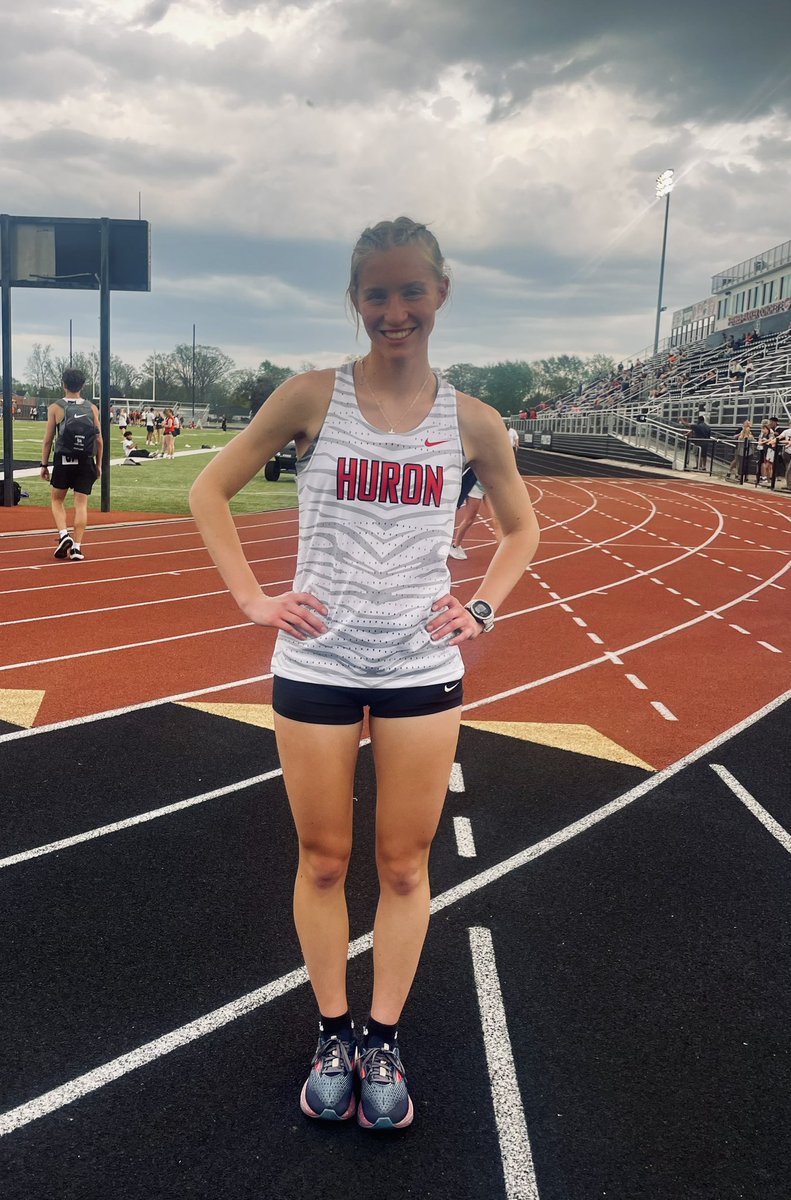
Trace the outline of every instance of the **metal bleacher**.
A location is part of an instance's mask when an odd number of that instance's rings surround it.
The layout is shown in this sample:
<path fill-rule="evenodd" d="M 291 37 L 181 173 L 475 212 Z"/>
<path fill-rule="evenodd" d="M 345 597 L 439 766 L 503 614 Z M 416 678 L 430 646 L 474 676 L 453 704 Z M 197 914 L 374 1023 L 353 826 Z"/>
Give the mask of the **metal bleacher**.
<path fill-rule="evenodd" d="M 514 420 L 523 445 L 560 453 L 683 470 L 688 457 L 687 446 L 690 428 L 702 411 L 716 439 L 730 443 L 745 419 L 755 424 L 776 415 L 784 425 L 791 425 L 791 327 L 781 332 L 734 346 L 724 343 L 715 347 L 702 343 L 664 352 L 643 362 L 637 361 L 612 376 L 595 381 L 579 392 L 568 393 L 529 419 Z M 741 367 L 746 366 L 746 376 L 742 378 Z"/>

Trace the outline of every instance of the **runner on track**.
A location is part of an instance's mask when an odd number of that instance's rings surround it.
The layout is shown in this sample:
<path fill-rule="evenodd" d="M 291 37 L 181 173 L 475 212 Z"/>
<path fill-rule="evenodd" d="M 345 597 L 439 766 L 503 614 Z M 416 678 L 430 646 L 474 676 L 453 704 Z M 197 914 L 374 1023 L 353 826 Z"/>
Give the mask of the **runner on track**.
<path fill-rule="evenodd" d="M 84 373 L 76 368 L 67 368 L 62 375 L 64 398 L 49 405 L 40 466 L 40 477 L 51 484 L 51 508 L 58 535 L 54 558 L 72 561 L 84 561 L 82 542 L 88 524 L 88 500 L 95 482 L 100 477 L 103 446 L 98 408 L 93 402 L 82 398 L 81 391 L 86 381 Z M 73 535 L 69 535 L 65 503 L 69 488 L 74 491 L 74 514 Z M 56 433 L 57 437 L 51 479 L 48 460 Z"/>
<path fill-rule="evenodd" d="M 283 773 L 300 845 L 293 916 L 319 1011 L 319 1044 L 300 1098 L 306 1115 L 343 1120 L 355 1114 L 364 1128 L 402 1128 L 413 1119 L 396 1029 L 418 965 L 429 921 L 428 854 L 444 804 L 460 725 L 463 665 L 459 645 L 494 627 L 494 616 L 536 551 L 538 528 L 501 417 L 494 409 L 454 389 L 429 368 L 428 340 L 450 287 L 437 241 L 425 226 L 403 217 L 364 230 L 353 252 L 348 297 L 371 342 L 366 356 L 335 370 L 312 370 L 291 378 L 275 390 L 251 422 L 207 467 L 191 489 L 191 509 L 219 571 L 243 612 L 254 622 L 279 630 L 273 658 L 275 729 Z M 369 1018 L 359 1040 L 348 1009 L 346 982 L 349 929 L 344 886 L 352 843 L 353 780 L 366 707 L 377 778 L 376 856 L 380 893 L 374 928 L 374 986 Z M 228 502 L 292 438 L 297 442 L 300 534 L 294 591 L 265 595 L 244 556 Z M 451 591 L 447 564 L 463 464 L 471 460 L 502 528 L 502 542 L 467 607 Z"/>

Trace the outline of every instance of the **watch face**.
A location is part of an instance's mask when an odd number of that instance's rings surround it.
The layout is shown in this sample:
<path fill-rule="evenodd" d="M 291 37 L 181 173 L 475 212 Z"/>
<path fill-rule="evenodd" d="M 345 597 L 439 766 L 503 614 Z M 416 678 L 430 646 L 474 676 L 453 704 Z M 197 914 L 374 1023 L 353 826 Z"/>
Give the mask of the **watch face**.
<path fill-rule="evenodd" d="M 493 609 L 488 603 L 482 600 L 475 600 L 470 606 L 472 612 L 474 616 L 482 620 L 487 620 L 493 616 Z"/>

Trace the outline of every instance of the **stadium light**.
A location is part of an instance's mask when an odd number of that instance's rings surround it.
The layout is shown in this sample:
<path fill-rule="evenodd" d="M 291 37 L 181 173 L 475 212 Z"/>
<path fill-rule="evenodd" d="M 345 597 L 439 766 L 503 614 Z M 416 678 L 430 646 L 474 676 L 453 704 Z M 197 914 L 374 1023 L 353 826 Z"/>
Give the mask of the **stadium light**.
<path fill-rule="evenodd" d="M 661 257 L 658 294 L 653 351 L 655 357 L 658 351 L 660 320 L 663 309 L 662 300 L 669 214 L 670 195 L 674 186 L 674 171 L 670 169 L 663 172 L 656 180 L 656 196 L 660 199 L 665 198 L 665 207 L 664 226 Z"/>

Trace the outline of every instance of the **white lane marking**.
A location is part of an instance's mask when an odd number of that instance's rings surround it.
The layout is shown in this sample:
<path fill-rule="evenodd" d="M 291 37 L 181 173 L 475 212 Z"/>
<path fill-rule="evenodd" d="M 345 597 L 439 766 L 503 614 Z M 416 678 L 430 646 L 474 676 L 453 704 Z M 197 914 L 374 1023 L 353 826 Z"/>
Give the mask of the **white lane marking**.
<path fill-rule="evenodd" d="M 473 858 L 477 856 L 470 819 L 462 816 L 455 816 L 453 820 L 458 856 L 469 858 Z"/>
<path fill-rule="evenodd" d="M 678 590 L 668 585 L 666 590 L 672 594 L 677 596 L 681 594 Z"/>
<path fill-rule="evenodd" d="M 750 636 L 749 631 L 738 625 L 734 624 L 730 624 L 730 627 L 736 631 L 744 635 Z"/>
<path fill-rule="evenodd" d="M 555 592 L 550 590 L 549 595 L 552 599 L 559 601 L 562 598 Z"/>
<path fill-rule="evenodd" d="M 782 652 L 779 648 L 767 642 L 759 640 L 758 644 L 770 651 L 774 653 L 781 654 Z"/>
<path fill-rule="evenodd" d="M 690 604 L 692 606 L 697 607 L 701 607 L 700 603 L 693 599 L 685 597 L 684 599 L 686 603 Z"/>
<path fill-rule="evenodd" d="M 42 591 L 53 592 L 67 588 L 88 587 L 99 587 L 106 584 L 123 583 L 134 583 L 144 580 L 184 576 L 188 574 L 217 570 L 212 562 L 204 566 L 183 567 L 178 570 L 168 570 L 110 577 L 72 579 L 68 582 L 56 583 L 50 582 L 46 584 L 29 587 L 0 590 L 0 596 L 28 594 Z M 270 557 L 256 558 L 248 558 L 247 562 L 252 566 L 264 564 L 271 562 Z M 266 581 L 266 586 L 283 583 L 293 583 L 293 576 L 284 580 Z"/>
<path fill-rule="evenodd" d="M 90 565 L 96 566 L 114 562 L 125 562 L 139 559 L 168 557 L 172 558 L 177 555 L 207 553 L 202 543 L 200 546 L 189 548 L 133 554 L 93 557 L 86 562 L 86 568 Z M 32 570 L 51 569 L 60 571 L 74 569 L 68 567 L 64 567 L 64 563 L 53 559 L 45 563 L 33 565 L 22 564 L 0 568 L 0 573 L 17 572 Z M 289 554 L 270 556 L 269 561 L 275 561 L 296 558 L 296 552 Z M 251 545 L 258 545 L 263 541 L 273 540 L 263 538 L 241 540 L 242 546 Z M 286 535 L 276 540 L 293 540 L 292 535 Z"/>
<path fill-rule="evenodd" d="M 210 635 L 253 626 L 254 622 L 248 621 L 189 633 L 156 638 L 144 641 L 113 646 L 87 651 L 22 662 L 13 663 L 0 666 L 0 671 L 7 671 L 41 665 L 113 653 L 133 649 Z"/>
<path fill-rule="evenodd" d="M 578 624 L 580 627 L 585 628 L 587 627 L 587 622 L 579 616 L 574 616 L 573 618 L 574 622 Z"/>
<path fill-rule="evenodd" d="M 614 664 L 620 666 L 624 665 L 622 659 L 617 655 L 611 652 L 605 652 L 605 657 Z"/>
<path fill-rule="evenodd" d="M 749 573 L 747 573 L 747 577 L 752 579 L 755 580 L 760 581 L 762 577 Z"/>
<path fill-rule="evenodd" d="M 561 603 L 560 608 L 564 611 L 568 613 L 572 613 L 573 611 L 572 607 L 565 603 Z"/>
<path fill-rule="evenodd" d="M 492 696 L 466 704 L 465 708 L 479 708 L 489 704 L 494 704 L 499 700 L 507 700 L 511 696 L 519 696 L 524 691 L 531 691 L 535 688 L 542 688 L 546 684 L 587 670 L 609 660 L 611 654 L 605 654 L 596 659 L 589 659 L 585 662 L 578 662 L 574 667 L 567 667 L 548 676 L 499 692 Z M 698 617 L 694 617 L 668 629 L 664 629 L 650 637 L 643 637 L 640 642 L 631 642 L 630 646 L 619 647 L 614 654 L 631 654 L 635 650 L 641 650 L 676 634 L 683 634 L 684 630 L 691 629 L 709 619 L 704 612 Z M 766 584 L 760 585 L 720 606 L 719 612 L 726 612 L 748 600 L 754 593 L 762 591 Z M 498 618 L 498 622 L 509 618 L 523 616 L 518 612 L 509 612 Z M 786 565 L 775 574 L 774 578 L 779 578 L 790 567 Z"/>
<path fill-rule="evenodd" d="M 465 786 L 461 764 L 455 761 L 452 766 L 449 785 L 449 790 L 453 793 L 459 794 L 465 792 Z"/>
<path fill-rule="evenodd" d="M 791 853 L 791 837 L 788 833 L 758 802 L 731 773 L 728 769 L 721 765 L 711 763 L 710 767 L 737 797 L 773 836 L 787 852 Z"/>
<path fill-rule="evenodd" d="M 0 1137 L 49 1114 L 148 1063 L 215 1030 L 308 982 L 305 967 L 288 973 L 270 983 L 159 1038 L 0 1115 Z M 690 765 L 707 756 L 791 699 L 790 689 L 717 737 L 642 782 L 619 797 L 542 841 L 479 873 L 435 897 L 430 905 L 433 914 L 464 899 L 570 840 L 646 795 Z M 373 936 L 371 931 L 353 941 L 348 949 L 350 959 L 372 948 Z"/>
<path fill-rule="evenodd" d="M 545 589 L 549 589 L 550 585 L 544 581 L 540 581 L 540 586 Z"/>
<path fill-rule="evenodd" d="M 633 686 L 639 690 L 647 690 L 647 686 L 634 674 L 626 673 L 626 678 Z"/>
<path fill-rule="evenodd" d="M 588 631 L 587 635 L 590 640 L 596 644 L 602 645 L 604 644 L 603 639 L 596 634 Z"/>
<path fill-rule="evenodd" d="M 228 590 L 224 588 L 202 593 L 180 595 L 180 596 L 149 600 L 120 605 L 109 605 L 104 607 L 91 609 L 84 609 L 68 612 L 42 615 L 33 617 L 22 618 L 4 622 L 4 626 L 20 625 L 27 623 L 35 623 L 110 612 L 119 613 L 132 609 L 162 604 L 170 604 L 190 600 L 228 594 Z"/>
<path fill-rule="evenodd" d="M 662 702 L 656 701 L 651 701 L 650 703 L 665 720 L 675 722 L 679 720 Z"/>
<path fill-rule="evenodd" d="M 153 810 L 44 845 L 0 859 L 0 868 L 12 866 L 132 827 L 181 811 L 193 806 L 237 792 L 280 776 L 282 772 L 282 768 L 276 768 L 264 774 L 256 776 Z"/>
<path fill-rule="evenodd" d="M 506 1200 L 539 1200 L 539 1195 L 524 1110 L 516 1074 L 516 1070 L 493 948 L 491 930 L 472 926 L 468 931 L 494 1111 L 503 1168 Z"/>

